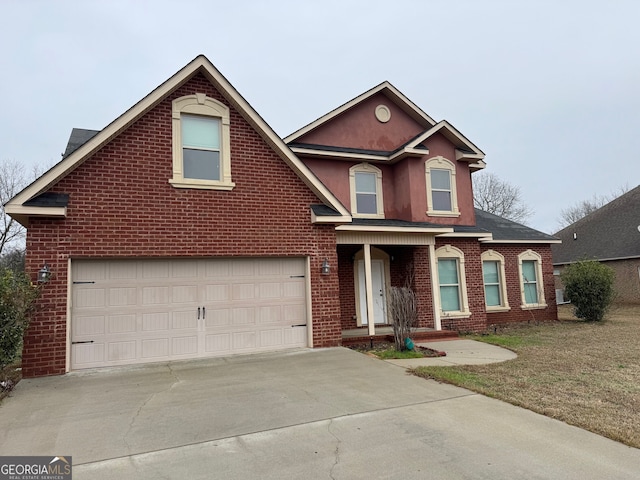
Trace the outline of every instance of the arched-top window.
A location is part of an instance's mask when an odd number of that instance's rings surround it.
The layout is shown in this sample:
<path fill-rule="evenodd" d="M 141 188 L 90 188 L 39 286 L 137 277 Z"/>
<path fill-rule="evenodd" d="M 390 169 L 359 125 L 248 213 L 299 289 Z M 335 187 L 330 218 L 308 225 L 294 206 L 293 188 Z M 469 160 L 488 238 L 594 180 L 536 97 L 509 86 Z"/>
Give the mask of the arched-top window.
<path fill-rule="evenodd" d="M 518 264 L 520 280 L 522 308 L 544 308 L 547 306 L 545 300 L 542 270 L 542 257 L 537 253 L 531 250 L 528 250 L 518 255 Z"/>
<path fill-rule="evenodd" d="M 487 250 L 481 254 L 486 311 L 501 311 L 508 310 L 509 306 L 506 288 L 504 258 L 504 256 L 493 250 Z"/>
<path fill-rule="evenodd" d="M 450 245 L 446 245 L 439 248 L 435 251 L 441 310 L 444 316 L 455 317 L 466 317 L 470 316 L 467 294 L 465 269 L 464 254 L 460 249 Z"/>
<path fill-rule="evenodd" d="M 456 185 L 456 171 L 455 164 L 442 156 L 439 156 L 428 159 L 425 163 L 425 168 L 427 195 L 427 214 L 433 216 L 459 216 L 458 203 Z"/>
<path fill-rule="evenodd" d="M 172 104 L 173 178 L 168 181 L 176 188 L 191 188 L 230 190 L 236 185 L 231 181 L 230 142 L 230 119 L 229 108 L 220 102 L 202 93 L 176 98 Z"/>
<path fill-rule="evenodd" d="M 362 163 L 353 166 L 349 169 L 351 212 L 354 217 L 379 218 L 384 218 L 384 207 L 382 189 L 382 171 L 378 168 L 367 163 Z"/>

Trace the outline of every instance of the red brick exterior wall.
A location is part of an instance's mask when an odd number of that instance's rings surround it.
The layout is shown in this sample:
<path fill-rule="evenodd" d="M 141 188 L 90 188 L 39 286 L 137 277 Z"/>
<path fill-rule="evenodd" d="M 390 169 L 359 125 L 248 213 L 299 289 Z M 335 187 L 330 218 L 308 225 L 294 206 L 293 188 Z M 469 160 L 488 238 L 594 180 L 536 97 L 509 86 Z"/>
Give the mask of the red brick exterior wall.
<path fill-rule="evenodd" d="M 173 93 L 55 185 L 49 191 L 70 194 L 67 218 L 57 220 L 32 218 L 27 235 L 27 270 L 34 275 L 46 261 L 54 274 L 46 285 L 25 339 L 23 355 L 23 373 L 26 377 L 61 374 L 65 371 L 67 333 L 67 275 L 68 259 L 91 258 L 179 257 L 254 256 L 309 256 L 311 260 L 312 303 L 314 347 L 339 346 L 341 339 L 338 273 L 325 276 L 320 274 L 321 263 L 326 257 L 333 266 L 338 264 L 333 226 L 315 226 L 310 223 L 309 204 L 321 203 L 246 121 L 203 76 L 197 75 Z M 231 191 L 176 189 L 167 182 L 172 176 L 171 123 L 172 99 L 202 91 L 231 108 L 231 152 L 232 178 L 237 186 Z"/>
<path fill-rule="evenodd" d="M 510 310 L 506 312 L 487 313 L 487 326 L 518 322 L 557 320 L 557 310 L 551 251 L 550 245 L 538 244 L 492 244 L 480 246 L 483 252 L 491 249 L 503 255 L 505 260 L 505 272 L 507 293 Z M 546 308 L 522 310 L 521 305 L 520 275 L 518 267 L 518 255 L 530 249 L 542 257 L 542 265 L 543 283 Z"/>

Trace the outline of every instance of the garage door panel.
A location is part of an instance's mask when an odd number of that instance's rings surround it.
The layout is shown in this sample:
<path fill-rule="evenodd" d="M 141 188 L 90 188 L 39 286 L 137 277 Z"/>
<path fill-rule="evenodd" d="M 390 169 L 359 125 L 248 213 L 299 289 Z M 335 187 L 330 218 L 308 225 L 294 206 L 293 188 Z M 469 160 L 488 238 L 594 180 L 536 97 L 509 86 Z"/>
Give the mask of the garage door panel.
<path fill-rule="evenodd" d="M 73 345 L 72 354 L 74 356 L 75 362 L 81 368 L 89 368 L 95 365 L 100 365 L 104 363 L 105 360 L 104 351 L 105 353 L 104 344 L 100 343 L 95 344 L 79 344 Z"/>
<path fill-rule="evenodd" d="M 137 321 L 136 316 L 132 314 L 133 315 L 111 315 L 107 317 L 107 333 L 111 334 L 132 333 L 137 332 Z"/>
<path fill-rule="evenodd" d="M 172 356 L 177 355 L 188 355 L 193 356 L 197 355 L 198 351 L 198 337 L 195 335 L 191 336 L 183 337 L 177 337 L 172 339 L 172 350 L 171 352 Z"/>
<path fill-rule="evenodd" d="M 130 341 L 119 341 L 109 342 L 107 349 L 108 354 L 107 359 L 109 362 L 116 363 L 127 363 L 133 361 L 137 358 L 137 342 L 132 340 Z"/>
<path fill-rule="evenodd" d="M 256 285 L 252 283 L 245 283 L 241 284 L 234 284 L 232 287 L 232 300 L 253 300 L 256 296 Z"/>
<path fill-rule="evenodd" d="M 260 346 L 265 348 L 277 346 L 282 345 L 283 341 L 283 333 L 282 329 L 273 329 L 269 330 L 260 330 Z"/>
<path fill-rule="evenodd" d="M 303 258 L 232 258 L 234 259 L 174 260 L 92 260 L 72 261 L 71 368 L 75 369 L 170 360 L 174 358 L 192 358 L 307 346 L 306 314 L 306 279 L 302 276 L 307 268 Z"/>
<path fill-rule="evenodd" d="M 198 285 L 179 285 L 171 287 L 171 299 L 173 303 L 196 303 L 198 299 Z"/>
<path fill-rule="evenodd" d="M 169 286 L 152 286 L 148 287 L 144 287 L 142 290 L 142 301 L 143 305 L 151 305 L 168 304 L 170 303 L 169 290 Z"/>
<path fill-rule="evenodd" d="M 142 349 L 141 354 L 142 358 L 146 359 L 162 357 L 169 357 L 169 338 L 158 338 L 154 339 L 142 339 L 141 344 Z"/>
<path fill-rule="evenodd" d="M 226 284 L 209 284 L 205 286 L 205 294 L 204 299 L 205 303 L 212 302 L 227 302 L 231 299 L 230 292 L 230 285 Z"/>
<path fill-rule="evenodd" d="M 170 260 L 164 261 L 147 261 L 142 263 L 142 278 L 147 279 L 151 279 L 155 281 L 159 279 L 165 279 L 169 278 L 169 272 Z"/>
<path fill-rule="evenodd" d="M 145 332 L 154 332 L 168 330 L 169 328 L 169 312 L 155 312 L 153 313 L 147 313 L 142 315 L 142 330 Z"/>
<path fill-rule="evenodd" d="M 220 334 L 209 334 L 205 336 L 205 351 L 209 354 L 228 354 L 231 350 L 231 334 L 227 333 L 222 333 Z"/>
<path fill-rule="evenodd" d="M 106 306 L 106 293 L 104 288 L 88 288 L 87 289 L 77 290 L 74 292 L 73 299 L 73 304 L 79 308 L 98 308 Z"/>
<path fill-rule="evenodd" d="M 137 305 L 137 288 L 133 287 L 125 288 L 119 287 L 121 288 L 109 288 L 109 306 L 120 306 Z"/>
<path fill-rule="evenodd" d="M 90 335 L 100 335 L 105 333 L 105 316 L 101 315 L 99 316 L 85 316 L 78 319 L 78 321 L 73 323 L 72 328 L 72 335 L 75 337 L 80 337 Z"/>
<path fill-rule="evenodd" d="M 252 277 L 256 275 L 255 266 L 257 260 L 251 259 L 238 259 L 231 262 L 231 276 L 236 277 L 245 277 L 250 276 Z"/>
<path fill-rule="evenodd" d="M 204 324 L 206 329 L 214 328 L 223 327 L 227 326 L 231 324 L 231 309 L 227 308 L 208 308 L 207 313 Z"/>
<path fill-rule="evenodd" d="M 232 334 L 232 346 L 233 350 L 253 350 L 257 348 L 256 340 L 257 336 L 255 331 L 246 331 L 242 332 L 236 332 Z"/>
<path fill-rule="evenodd" d="M 282 307 L 283 311 L 283 318 L 285 323 L 291 325 L 295 325 L 306 324 L 305 311 L 305 305 L 285 305 Z"/>
<path fill-rule="evenodd" d="M 255 308 L 251 307 L 246 307 L 244 308 L 233 308 L 231 311 L 231 324 L 237 326 L 242 326 L 253 325 L 256 323 L 255 312 Z"/>
<path fill-rule="evenodd" d="M 112 263 L 108 264 L 108 278 L 111 280 L 132 280 L 137 278 L 138 264 L 134 262 L 120 262 L 118 263 Z"/>

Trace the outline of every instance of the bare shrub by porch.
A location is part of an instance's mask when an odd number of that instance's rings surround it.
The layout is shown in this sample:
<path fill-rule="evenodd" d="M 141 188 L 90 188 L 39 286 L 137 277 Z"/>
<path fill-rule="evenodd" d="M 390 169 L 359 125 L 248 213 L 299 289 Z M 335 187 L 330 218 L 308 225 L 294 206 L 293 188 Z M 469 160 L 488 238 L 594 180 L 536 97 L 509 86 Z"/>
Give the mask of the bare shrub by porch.
<path fill-rule="evenodd" d="M 415 292 L 407 287 L 390 287 L 387 295 L 388 309 L 388 314 L 393 326 L 395 347 L 399 351 L 407 350 L 405 343 L 405 339 L 410 338 L 412 330 L 417 326 L 418 319 L 417 306 L 417 300 Z"/>

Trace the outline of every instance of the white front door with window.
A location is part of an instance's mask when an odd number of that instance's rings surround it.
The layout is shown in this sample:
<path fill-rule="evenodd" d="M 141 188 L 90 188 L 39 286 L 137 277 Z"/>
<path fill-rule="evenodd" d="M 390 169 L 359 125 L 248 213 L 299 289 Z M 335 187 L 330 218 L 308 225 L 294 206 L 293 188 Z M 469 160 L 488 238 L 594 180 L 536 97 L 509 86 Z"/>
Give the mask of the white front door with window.
<path fill-rule="evenodd" d="M 386 290 L 384 268 L 384 261 L 379 259 L 371 259 L 372 279 L 372 288 L 374 316 L 374 324 L 387 324 L 386 307 Z M 357 260 L 358 267 L 359 295 L 359 315 L 362 325 L 367 325 L 368 321 L 366 297 L 365 278 L 364 260 Z"/>

